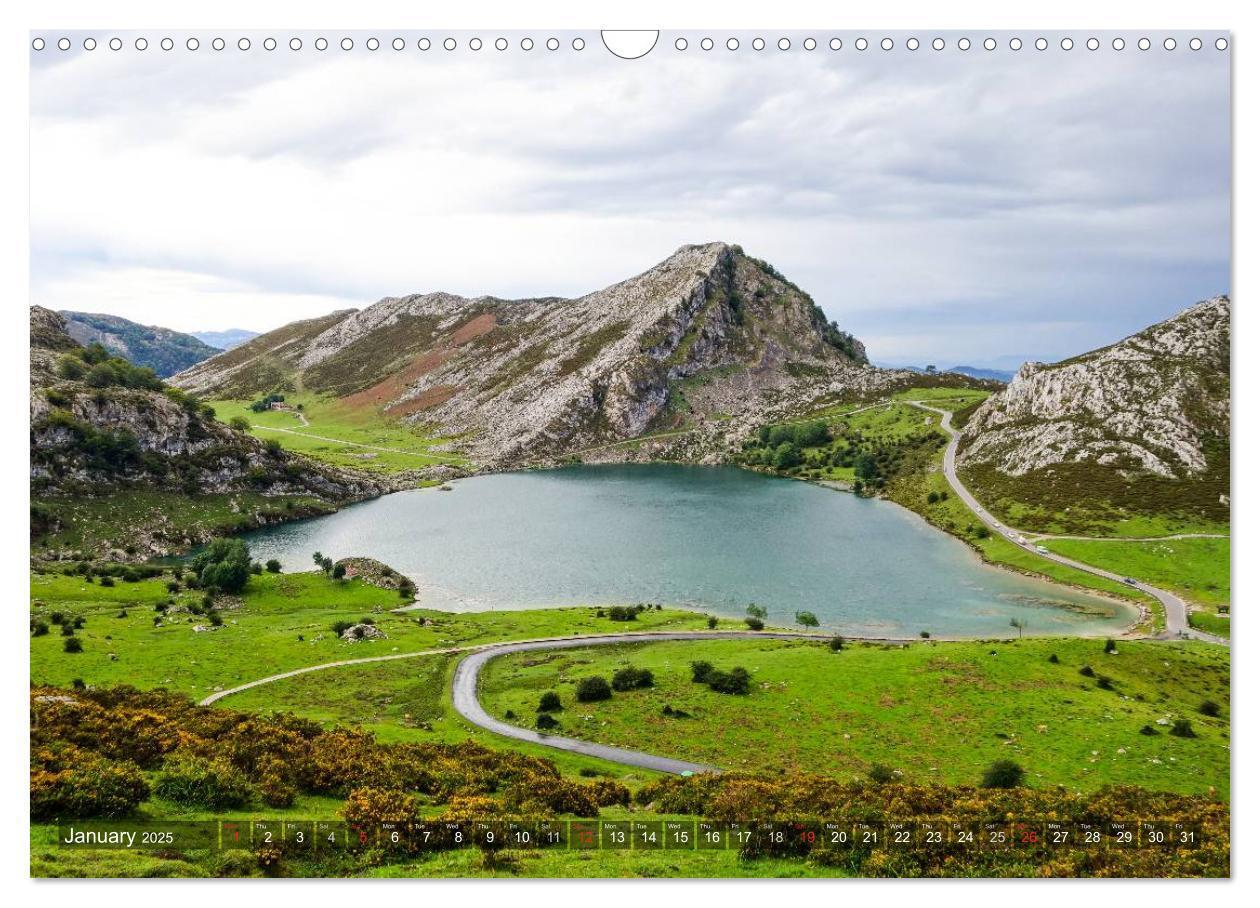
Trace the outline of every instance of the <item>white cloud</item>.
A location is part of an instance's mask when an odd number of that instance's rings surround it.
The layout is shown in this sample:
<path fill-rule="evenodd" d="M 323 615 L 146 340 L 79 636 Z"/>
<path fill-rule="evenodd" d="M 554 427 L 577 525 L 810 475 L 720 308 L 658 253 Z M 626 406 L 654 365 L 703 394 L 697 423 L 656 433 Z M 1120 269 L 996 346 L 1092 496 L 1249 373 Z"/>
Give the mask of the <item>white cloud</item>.
<path fill-rule="evenodd" d="M 50 309 L 121 314 L 137 322 L 186 331 L 211 330 L 257 322 L 261 311 L 281 324 L 313 315 L 360 306 L 360 301 L 319 294 L 304 294 L 269 291 L 247 283 L 205 274 L 174 270 L 136 267 L 115 268 L 89 266 L 75 272 L 50 278 L 31 288 L 41 304 Z"/>
<path fill-rule="evenodd" d="M 605 54 L 446 52 L 208 55 L 72 54 L 35 68 L 32 78 L 32 301 L 51 306 L 70 295 L 88 298 L 77 305 L 180 327 L 187 312 L 225 313 L 222 321 L 263 329 L 349 303 L 363 306 L 382 296 L 437 289 L 508 296 L 581 293 L 641 271 L 683 243 L 725 238 L 776 264 L 881 356 L 922 355 L 938 360 L 976 358 L 1000 345 L 1027 347 L 1035 329 L 1038 355 L 1053 357 L 1102 343 L 1228 288 L 1228 62 L 1225 54 L 872 54 L 683 54 L 662 48 L 631 64 Z"/>

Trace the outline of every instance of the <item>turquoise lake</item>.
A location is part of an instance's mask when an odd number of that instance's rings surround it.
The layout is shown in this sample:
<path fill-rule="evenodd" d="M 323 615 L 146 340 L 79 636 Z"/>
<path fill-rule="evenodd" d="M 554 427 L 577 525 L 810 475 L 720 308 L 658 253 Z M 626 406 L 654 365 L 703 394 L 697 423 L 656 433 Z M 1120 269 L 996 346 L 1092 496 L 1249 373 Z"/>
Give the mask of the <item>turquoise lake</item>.
<path fill-rule="evenodd" d="M 1017 633 L 1010 620 L 1026 621 L 1025 633 L 1078 635 L 1120 632 L 1137 617 L 1135 608 L 984 565 L 965 544 L 935 529 L 897 505 L 733 468 L 652 464 L 595 466 L 483 476 L 455 482 L 451 492 L 432 489 L 395 493 L 327 516 L 260 530 L 246 537 L 256 559 L 278 558 L 286 571 L 311 569 L 314 551 L 336 558 L 358 555 L 379 559 L 415 580 L 422 606 L 458 611 L 649 602 L 695 608 L 726 616 L 741 616 L 750 601 L 768 608 L 770 624 L 790 625 L 797 610 L 813 611 L 825 629 L 856 635 L 913 636 L 924 630 L 936 637 L 1009 637 Z"/>

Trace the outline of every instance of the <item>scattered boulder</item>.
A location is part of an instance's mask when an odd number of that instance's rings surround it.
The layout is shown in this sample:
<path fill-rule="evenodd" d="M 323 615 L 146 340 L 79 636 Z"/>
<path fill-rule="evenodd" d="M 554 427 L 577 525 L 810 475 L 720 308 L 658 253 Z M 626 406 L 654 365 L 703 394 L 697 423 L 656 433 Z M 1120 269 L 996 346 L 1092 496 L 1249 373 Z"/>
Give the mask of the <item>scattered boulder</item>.
<path fill-rule="evenodd" d="M 386 639 L 387 635 L 373 624 L 358 623 L 350 626 L 342 632 L 341 639 L 351 643 L 359 642 L 363 640 Z"/>
<path fill-rule="evenodd" d="M 359 579 L 368 584 L 387 590 L 398 590 L 401 584 L 407 580 L 402 574 L 389 566 L 375 559 L 364 557 L 348 557 L 334 562 L 334 567 L 344 566 L 346 579 Z"/>

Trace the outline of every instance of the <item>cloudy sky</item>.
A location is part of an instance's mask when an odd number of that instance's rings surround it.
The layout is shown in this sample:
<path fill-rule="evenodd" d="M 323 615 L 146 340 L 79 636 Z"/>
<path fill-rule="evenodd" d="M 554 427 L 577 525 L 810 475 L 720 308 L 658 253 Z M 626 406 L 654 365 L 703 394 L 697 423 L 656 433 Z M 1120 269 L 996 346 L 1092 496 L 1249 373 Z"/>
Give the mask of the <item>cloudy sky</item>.
<path fill-rule="evenodd" d="M 199 49 L 161 50 L 153 32 L 147 49 L 98 48 L 32 52 L 31 157 L 32 302 L 52 308 L 107 312 L 180 330 L 261 329 L 388 296 L 437 290 L 511 297 L 582 294 L 646 269 L 682 244 L 726 239 L 771 262 L 805 289 L 880 362 L 950 365 L 1059 358 L 1099 346 L 1229 287 L 1229 54 L 1211 47 L 1137 50 L 1137 35 L 1126 35 L 1126 50 L 1087 51 L 1080 34 L 1072 51 L 1034 49 L 1035 35 L 1023 34 L 1023 49 L 973 47 L 911 50 L 856 50 L 848 33 L 840 50 L 805 50 L 799 33 L 788 51 L 752 49 L 746 34 L 739 49 L 674 48 L 672 32 L 643 60 L 619 61 L 588 33 L 585 50 L 546 51 L 541 33 L 527 52 L 513 33 L 507 52 L 483 47 L 418 50 L 416 34 L 403 32 L 407 49 L 367 51 L 359 33 L 352 51 L 313 49 L 315 34 L 302 34 L 303 50 L 263 50 L 265 34 L 251 33 L 252 49 L 213 51 L 205 33 Z"/>

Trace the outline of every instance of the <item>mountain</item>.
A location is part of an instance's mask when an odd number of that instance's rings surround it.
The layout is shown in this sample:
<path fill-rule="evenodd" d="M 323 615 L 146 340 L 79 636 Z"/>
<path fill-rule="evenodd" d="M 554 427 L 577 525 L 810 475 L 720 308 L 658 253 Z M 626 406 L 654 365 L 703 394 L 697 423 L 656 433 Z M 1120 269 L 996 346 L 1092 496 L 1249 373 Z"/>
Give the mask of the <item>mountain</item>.
<path fill-rule="evenodd" d="M 978 379 L 1008 383 L 1014 378 L 1016 372 L 1005 370 L 980 368 L 967 366 L 955 366 L 943 371 L 959 374 Z"/>
<path fill-rule="evenodd" d="M 934 366 L 922 367 L 912 365 L 898 366 L 891 363 L 883 362 L 877 364 L 884 368 L 896 368 L 915 373 L 933 375 L 957 374 L 984 381 L 1008 382 L 1016 372 L 997 369 L 988 369 L 966 366 L 957 366 L 946 369 L 938 369 Z"/>
<path fill-rule="evenodd" d="M 68 333 L 72 339 L 85 346 L 95 342 L 101 343 L 110 352 L 135 364 L 153 369 L 159 377 L 165 378 L 221 352 L 223 348 L 207 345 L 196 337 L 155 326 L 145 326 L 117 316 L 103 314 L 62 311 Z"/>
<path fill-rule="evenodd" d="M 258 336 L 259 332 L 238 328 L 232 328 L 219 331 L 206 331 L 192 332 L 192 336 L 219 350 L 230 350 Z"/>
<path fill-rule="evenodd" d="M 887 383 L 884 373 L 868 366 L 863 344 L 828 321 L 810 296 L 770 266 L 728 243 L 686 246 L 644 273 L 582 297 L 508 300 L 491 297 L 466 298 L 440 292 L 384 299 L 366 309 L 341 311 L 274 330 L 178 374 L 173 383 L 202 396 L 244 399 L 268 392 L 301 389 L 334 396 L 347 405 L 426 425 L 455 437 L 476 462 L 489 467 L 548 459 L 658 431 L 704 424 L 717 435 L 713 420 L 725 423 L 791 400 Z"/>
<path fill-rule="evenodd" d="M 217 421 L 209 408 L 191 396 L 160 381 L 151 370 L 79 345 L 69 334 L 64 317 L 42 307 L 31 307 L 30 470 L 33 533 L 51 529 L 60 506 L 83 511 L 93 499 L 127 490 L 209 497 L 238 493 L 275 498 L 278 508 L 284 496 L 296 496 L 308 513 L 381 493 L 376 481 L 291 454 Z M 161 527 L 147 527 L 149 552 L 159 552 L 197 540 L 196 534 L 162 540 Z M 240 514 L 237 520 L 247 526 L 279 518 L 272 514 Z"/>
<path fill-rule="evenodd" d="M 1181 512 L 1208 519 L 1228 520 L 1230 404 L 1230 300 L 1224 296 L 1206 300 L 1115 344 L 1055 364 L 1025 363 L 1008 386 L 981 405 L 966 423 L 958 454 L 959 471 L 994 498 L 1034 504 L 1034 511 L 1054 498 L 1067 508 L 1072 500 L 1102 502 L 1114 512 Z"/>

